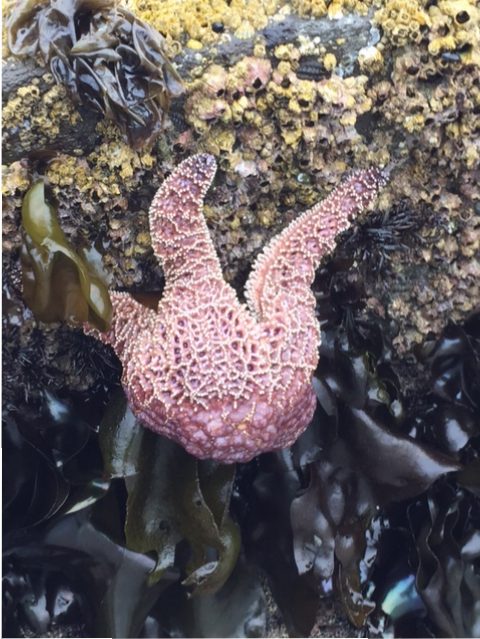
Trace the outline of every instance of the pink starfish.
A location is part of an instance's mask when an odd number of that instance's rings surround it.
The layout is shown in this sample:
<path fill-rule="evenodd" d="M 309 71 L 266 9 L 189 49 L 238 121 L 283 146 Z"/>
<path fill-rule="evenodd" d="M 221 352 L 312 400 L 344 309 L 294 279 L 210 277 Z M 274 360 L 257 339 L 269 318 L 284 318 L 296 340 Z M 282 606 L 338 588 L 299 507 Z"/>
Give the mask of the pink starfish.
<path fill-rule="evenodd" d="M 333 250 L 336 236 L 348 227 L 352 218 L 373 201 L 378 189 L 385 184 L 385 176 L 376 169 L 355 172 L 321 203 L 304 213 L 268 244 L 257 260 L 246 286 L 247 306 L 240 303 L 234 289 L 226 283 L 202 212 L 203 199 L 217 169 L 213 156 L 200 153 L 182 162 L 160 188 L 154 198 L 149 214 L 153 248 L 163 267 L 167 285 L 157 311 L 144 307 L 126 293 L 111 293 L 114 312 L 111 329 L 104 334 L 88 329 L 101 340 L 112 345 L 123 364 L 123 384 L 133 411 L 146 426 L 180 443 L 194 456 L 227 462 L 246 462 L 260 453 L 290 446 L 311 422 L 316 403 L 310 380 L 317 364 L 320 332 L 315 315 L 315 298 L 310 288 L 316 268 L 324 256 Z"/>

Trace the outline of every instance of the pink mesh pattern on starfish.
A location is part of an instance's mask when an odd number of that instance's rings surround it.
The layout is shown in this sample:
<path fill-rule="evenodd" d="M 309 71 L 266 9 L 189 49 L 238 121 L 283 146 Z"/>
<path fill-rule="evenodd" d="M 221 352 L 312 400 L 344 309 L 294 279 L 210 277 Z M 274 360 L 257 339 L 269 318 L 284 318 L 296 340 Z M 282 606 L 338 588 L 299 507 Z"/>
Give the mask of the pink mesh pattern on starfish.
<path fill-rule="evenodd" d="M 310 287 L 321 259 L 334 249 L 336 236 L 348 227 L 352 219 L 372 202 L 385 179 L 381 171 L 374 169 L 355 172 L 323 201 L 304 213 L 269 243 L 257 259 L 246 287 L 247 305 L 241 304 L 233 288 L 224 281 L 219 261 L 202 212 L 203 200 L 217 170 L 214 157 L 200 153 L 182 162 L 160 188 L 154 198 L 149 214 L 153 248 L 163 267 L 167 285 L 157 311 L 146 308 L 124 293 L 111 293 L 114 312 L 111 329 L 104 335 L 92 329 L 88 331 L 114 348 L 123 365 L 122 382 L 133 411 L 149 428 L 178 442 L 196 457 L 214 459 L 227 463 L 248 461 L 260 453 L 290 446 L 310 423 L 317 403 L 310 383 L 317 364 L 320 332 L 315 315 L 315 299 Z"/>

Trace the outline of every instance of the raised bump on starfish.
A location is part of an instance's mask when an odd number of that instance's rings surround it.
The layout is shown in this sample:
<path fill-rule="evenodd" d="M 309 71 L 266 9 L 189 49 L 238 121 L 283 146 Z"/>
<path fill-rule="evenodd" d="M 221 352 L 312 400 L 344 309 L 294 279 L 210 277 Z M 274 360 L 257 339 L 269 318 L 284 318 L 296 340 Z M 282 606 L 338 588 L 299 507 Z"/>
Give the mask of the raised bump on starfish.
<path fill-rule="evenodd" d="M 194 156 L 180 164 L 159 190 L 151 204 L 150 219 L 153 247 L 164 268 L 166 287 L 156 312 L 141 306 L 123 294 L 113 294 L 114 318 L 112 328 L 102 339 L 113 345 L 123 364 L 122 381 L 133 410 L 146 426 L 177 441 L 195 456 L 227 462 L 248 461 L 259 453 L 289 446 L 310 423 L 316 403 L 310 379 L 317 364 L 320 333 L 315 314 L 315 300 L 310 288 L 315 269 L 322 257 L 334 247 L 336 235 L 348 226 L 350 218 L 372 201 L 385 179 L 378 170 L 356 172 L 325 200 L 290 224 L 260 255 L 247 285 L 249 307 L 240 303 L 234 290 L 224 281 L 219 262 L 202 213 L 202 201 L 215 173 L 215 159 L 205 154 Z"/>

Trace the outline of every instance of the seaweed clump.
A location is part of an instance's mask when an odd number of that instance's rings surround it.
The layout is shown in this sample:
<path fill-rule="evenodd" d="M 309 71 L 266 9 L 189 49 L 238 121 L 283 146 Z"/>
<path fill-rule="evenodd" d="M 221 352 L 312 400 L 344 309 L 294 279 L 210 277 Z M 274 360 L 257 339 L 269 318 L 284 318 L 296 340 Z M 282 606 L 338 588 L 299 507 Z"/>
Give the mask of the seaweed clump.
<path fill-rule="evenodd" d="M 343 300 L 331 295 L 332 306 L 320 316 L 323 330 L 320 361 L 314 381 L 319 406 L 311 425 L 289 450 L 261 456 L 256 463 L 239 469 L 239 496 L 234 505 L 242 525 L 247 556 L 262 566 L 291 636 L 308 636 L 313 626 L 319 599 L 333 591 L 354 627 L 370 629 L 368 636 L 476 636 L 478 613 L 475 606 L 480 588 L 478 565 L 478 541 L 479 439 L 479 313 L 462 326 L 449 325 L 438 341 L 427 341 L 419 357 L 424 366 L 424 384 L 413 392 L 406 391 L 400 363 L 395 358 L 384 321 L 361 320 L 358 310 L 359 293 L 343 288 Z"/>
<path fill-rule="evenodd" d="M 61 320 L 68 320 L 76 322 L 91 322 L 101 330 L 106 330 L 111 322 L 112 309 L 107 288 L 92 268 L 91 262 L 86 255 L 82 257 L 73 250 L 59 224 L 53 208 L 45 201 L 44 184 L 40 179 L 27 193 L 24 199 L 22 209 L 22 222 L 25 232 L 25 240 L 22 253 L 22 267 L 24 298 L 38 320 L 49 322 Z"/>
<path fill-rule="evenodd" d="M 479 373 L 480 351 L 480 316 L 477 312 L 462 325 L 448 325 L 438 340 L 428 339 L 419 350 L 419 357 L 425 363 L 430 380 L 427 393 L 416 400 L 414 433 L 458 460 L 464 466 L 459 473 L 442 478 L 414 500 L 390 506 L 383 515 L 383 531 L 378 548 L 377 559 L 372 578 L 373 596 L 388 617 L 381 622 L 379 609 L 372 619 L 372 623 L 383 625 L 387 633 L 393 630 L 396 636 L 478 636 L 480 618 L 477 604 L 480 592 L 478 528 L 480 519 L 479 494 L 480 487 L 478 418 L 480 409 L 480 380 Z"/>
<path fill-rule="evenodd" d="M 39 53 L 48 64 L 57 82 L 63 84 L 74 101 L 87 105 L 115 122 L 126 136 L 133 147 L 138 148 L 150 143 L 162 132 L 164 113 L 168 110 L 171 97 L 179 95 L 183 91 L 180 79 L 167 57 L 162 36 L 151 27 L 125 9 L 115 6 L 111 0 L 51 0 L 38 3 L 25 0 L 13 8 L 7 23 L 9 48 L 14 55 L 22 57 Z"/>
<path fill-rule="evenodd" d="M 41 400 L 8 410 L 4 424 L 3 442 L 9 454 L 4 474 L 11 478 L 3 506 L 8 519 L 4 541 L 4 602 L 3 633 L 7 636 L 145 636 L 141 626 L 156 624 L 151 607 L 160 607 L 161 626 L 182 627 L 181 636 L 212 636 L 207 629 L 202 633 L 199 626 L 206 623 L 222 629 L 214 634 L 231 636 L 236 625 L 250 619 L 261 627 L 252 636 L 264 636 L 264 604 L 258 576 L 249 571 L 239 553 L 240 531 L 228 512 L 236 467 L 196 461 L 180 447 L 143 429 L 130 411 L 122 392 L 116 393 L 105 409 L 105 390 L 86 403 L 84 393 L 64 399 L 44 389 Z M 195 623 L 191 615 L 192 607 L 205 609 Z M 225 590 L 222 586 L 234 569 L 235 581 Z M 163 633 L 158 628 L 154 636 L 173 636 L 175 632 Z M 214 610 L 210 623 L 204 613 Z M 189 634 L 182 626 L 194 623 Z M 122 511 L 128 508 L 125 526 Z M 225 596 L 230 604 L 223 611 Z"/>

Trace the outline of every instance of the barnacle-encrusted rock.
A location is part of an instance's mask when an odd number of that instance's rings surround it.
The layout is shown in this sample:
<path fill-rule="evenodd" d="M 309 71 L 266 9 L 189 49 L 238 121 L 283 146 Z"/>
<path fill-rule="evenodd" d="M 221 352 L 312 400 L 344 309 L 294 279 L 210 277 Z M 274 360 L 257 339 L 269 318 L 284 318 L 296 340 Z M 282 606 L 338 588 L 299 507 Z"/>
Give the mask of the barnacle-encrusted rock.
<path fill-rule="evenodd" d="M 237 37 L 251 37 L 252 31 L 256 31 L 266 26 L 269 18 L 274 14 L 281 3 L 279 0 L 266 0 L 260 3 L 255 0 L 238 0 L 232 3 L 227 0 L 196 0 L 186 3 L 173 0 L 164 0 L 160 3 L 153 0 L 127 0 L 129 8 L 144 20 L 150 23 L 162 33 L 168 34 L 169 39 L 188 41 L 193 48 L 199 48 L 203 45 L 218 41 L 224 32 L 228 31 Z"/>
<path fill-rule="evenodd" d="M 332 171 L 338 177 L 347 167 L 344 161 L 346 149 L 357 154 L 361 162 L 360 137 L 355 127 L 357 118 L 372 108 L 372 103 L 366 92 L 367 76 L 343 78 L 335 75 L 317 80 L 300 79 L 295 71 L 301 53 L 292 46 L 281 45 L 275 48 L 276 68 L 268 59 L 251 56 L 244 58 L 228 69 L 215 65 L 209 66 L 198 80 L 192 81 L 185 107 L 186 119 L 196 131 L 202 135 L 200 142 L 202 150 L 219 156 L 219 165 L 229 172 L 229 179 L 237 182 L 237 207 L 232 213 L 231 228 L 233 235 L 242 223 L 253 218 L 262 227 L 269 227 L 276 221 L 275 214 L 270 212 L 272 200 L 283 206 L 291 207 L 298 202 L 305 206 L 312 205 L 316 198 L 314 182 L 309 176 L 317 174 L 329 182 Z M 250 177 L 256 189 L 247 196 L 255 202 L 255 209 L 238 202 L 245 199 L 241 177 Z M 209 218 L 225 220 L 225 211 L 218 208 L 210 211 Z M 390 158 L 383 149 L 376 158 L 373 154 L 371 160 L 386 164 Z"/>
<path fill-rule="evenodd" d="M 480 42 L 480 10 L 475 0 L 440 0 L 434 3 L 423 3 L 418 0 L 386 0 L 383 5 L 375 14 L 374 19 L 382 28 L 387 38 L 396 46 L 402 46 L 410 42 L 419 42 L 423 37 L 428 43 L 428 52 L 436 56 L 443 53 L 449 55 L 461 57 L 468 63 L 480 64 L 479 46 Z"/>
<path fill-rule="evenodd" d="M 298 218 L 268 245 L 256 262 L 246 287 L 248 307 L 240 304 L 234 290 L 224 281 L 219 262 L 201 211 L 204 195 L 214 176 L 216 165 L 213 157 L 203 153 L 185 160 L 159 189 L 149 210 L 153 247 L 163 266 L 166 279 L 164 295 L 156 312 L 143 306 L 126 294 L 112 293 L 114 315 L 111 329 L 105 334 L 94 333 L 113 347 L 124 365 L 123 382 L 133 410 L 147 426 L 179 442 L 191 453 L 201 458 L 213 458 L 223 462 L 248 461 L 258 453 L 288 447 L 309 424 L 317 404 L 310 380 L 318 360 L 319 327 L 315 315 L 315 298 L 310 289 L 316 267 L 323 256 L 334 248 L 336 236 L 348 227 L 351 219 L 371 202 L 386 179 L 379 170 L 371 169 L 353 174 L 326 199 Z"/>
<path fill-rule="evenodd" d="M 95 124 L 82 122 L 79 112 L 74 107 L 67 95 L 65 88 L 55 84 L 53 77 L 50 73 L 45 73 L 42 78 L 32 78 L 31 83 L 17 88 L 9 96 L 3 106 L 3 127 L 2 142 L 4 157 L 8 162 L 13 157 L 23 157 L 31 153 L 33 139 L 35 152 L 45 149 L 61 148 L 70 153 L 75 150 L 75 142 L 71 143 L 72 137 L 71 132 L 76 126 L 81 132 L 90 131 Z"/>
<path fill-rule="evenodd" d="M 420 54 L 408 53 L 396 58 L 392 79 L 396 90 L 390 97 L 389 108 L 385 112 L 386 119 L 405 129 L 410 133 L 415 133 L 425 149 L 435 148 L 439 158 L 442 163 L 453 156 L 456 161 L 463 162 L 467 168 L 474 168 L 480 159 L 480 144 L 476 132 L 478 127 L 476 111 L 480 105 L 480 73 L 468 67 L 460 67 L 456 73 L 446 73 L 441 83 L 431 86 L 428 81 L 432 74 L 438 72 L 432 63 L 423 63 Z"/>

